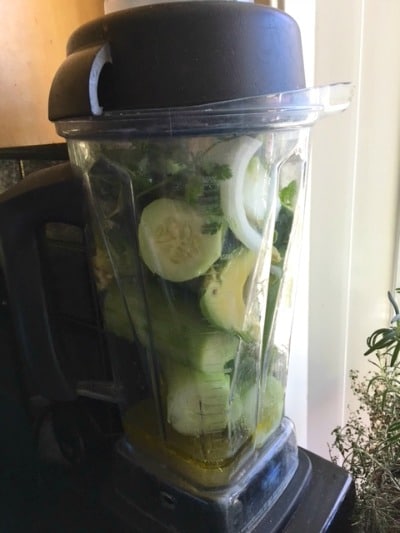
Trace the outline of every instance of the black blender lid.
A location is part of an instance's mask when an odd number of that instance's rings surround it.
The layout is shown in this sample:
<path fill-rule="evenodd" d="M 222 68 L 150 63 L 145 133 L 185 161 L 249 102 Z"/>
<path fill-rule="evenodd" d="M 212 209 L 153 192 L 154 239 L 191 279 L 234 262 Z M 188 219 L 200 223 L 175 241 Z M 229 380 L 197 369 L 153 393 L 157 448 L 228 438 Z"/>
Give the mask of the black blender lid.
<path fill-rule="evenodd" d="M 67 47 L 67 58 L 57 72 L 51 88 L 49 100 L 49 118 L 54 121 L 69 118 L 101 115 L 103 112 L 188 106 L 295 90 L 305 87 L 301 40 L 298 26 L 290 16 L 276 9 L 244 2 L 223 1 L 180 2 L 143 6 L 110 14 L 82 26 L 71 35 Z"/>

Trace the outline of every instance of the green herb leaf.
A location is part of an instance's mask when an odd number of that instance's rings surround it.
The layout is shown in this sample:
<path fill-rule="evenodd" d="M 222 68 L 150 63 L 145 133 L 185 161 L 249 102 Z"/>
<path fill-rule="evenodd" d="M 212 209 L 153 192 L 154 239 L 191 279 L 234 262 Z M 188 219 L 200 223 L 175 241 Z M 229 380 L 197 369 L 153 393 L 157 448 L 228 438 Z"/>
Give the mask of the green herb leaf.
<path fill-rule="evenodd" d="M 206 163 L 202 162 L 200 166 L 201 173 L 205 176 L 211 178 L 215 179 L 217 181 L 222 181 L 228 179 L 232 177 L 232 173 L 230 167 L 226 164 L 211 163 Z"/>
<path fill-rule="evenodd" d="M 198 203 L 199 199 L 203 194 L 204 190 L 204 186 L 201 179 L 196 176 L 190 176 L 187 181 L 185 188 L 185 194 L 184 192 L 185 199 L 188 203 L 193 204 Z"/>
<path fill-rule="evenodd" d="M 279 195 L 281 203 L 285 206 L 293 210 L 295 206 L 295 202 L 297 193 L 297 184 L 295 180 L 292 180 L 288 185 L 280 190 Z"/>
<path fill-rule="evenodd" d="M 220 229 L 221 225 L 221 221 L 211 221 L 202 225 L 201 232 L 204 234 L 215 234 Z"/>

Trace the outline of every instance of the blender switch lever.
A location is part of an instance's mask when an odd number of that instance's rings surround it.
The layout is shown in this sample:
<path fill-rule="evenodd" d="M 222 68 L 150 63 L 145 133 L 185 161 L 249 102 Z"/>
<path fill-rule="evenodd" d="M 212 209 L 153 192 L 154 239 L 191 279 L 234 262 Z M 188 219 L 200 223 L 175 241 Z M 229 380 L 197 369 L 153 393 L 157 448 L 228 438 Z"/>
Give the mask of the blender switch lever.
<path fill-rule="evenodd" d="M 102 381 L 79 381 L 76 387 L 76 393 L 80 396 L 89 398 L 99 400 L 105 401 L 111 403 L 120 403 L 122 390 L 120 386 L 117 386 L 114 382 Z"/>

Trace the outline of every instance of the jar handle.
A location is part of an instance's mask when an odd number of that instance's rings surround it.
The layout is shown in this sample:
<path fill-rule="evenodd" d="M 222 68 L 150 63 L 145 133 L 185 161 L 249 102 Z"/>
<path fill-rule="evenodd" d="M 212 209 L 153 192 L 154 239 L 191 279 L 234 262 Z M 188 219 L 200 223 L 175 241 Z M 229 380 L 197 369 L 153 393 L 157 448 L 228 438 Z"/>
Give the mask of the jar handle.
<path fill-rule="evenodd" d="M 52 333 L 40 256 L 40 234 L 47 222 L 59 222 L 84 227 L 83 194 L 82 179 L 73 173 L 72 166 L 68 163 L 51 167 L 34 173 L 7 191 L 0 195 L 0 259 L 7 285 L 9 305 L 15 325 L 17 338 L 22 355 L 28 363 L 35 383 L 42 394 L 51 400 L 68 401 L 76 398 L 76 388 L 67 377 L 58 356 L 60 352 L 57 341 L 57 336 Z"/>

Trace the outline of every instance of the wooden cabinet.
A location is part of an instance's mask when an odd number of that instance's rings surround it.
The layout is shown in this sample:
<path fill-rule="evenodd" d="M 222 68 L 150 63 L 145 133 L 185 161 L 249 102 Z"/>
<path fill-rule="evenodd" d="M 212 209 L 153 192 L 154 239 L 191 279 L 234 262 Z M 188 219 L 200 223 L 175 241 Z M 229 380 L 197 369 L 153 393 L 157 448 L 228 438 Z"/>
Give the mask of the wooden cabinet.
<path fill-rule="evenodd" d="M 18 146 L 44 144 L 63 141 L 55 132 L 54 125 L 48 121 L 47 105 L 49 88 L 55 72 L 64 59 L 67 40 L 72 31 L 82 24 L 103 14 L 103 0 L 0 0 L 0 18 L 2 26 L 0 37 L 0 147 Z"/>

